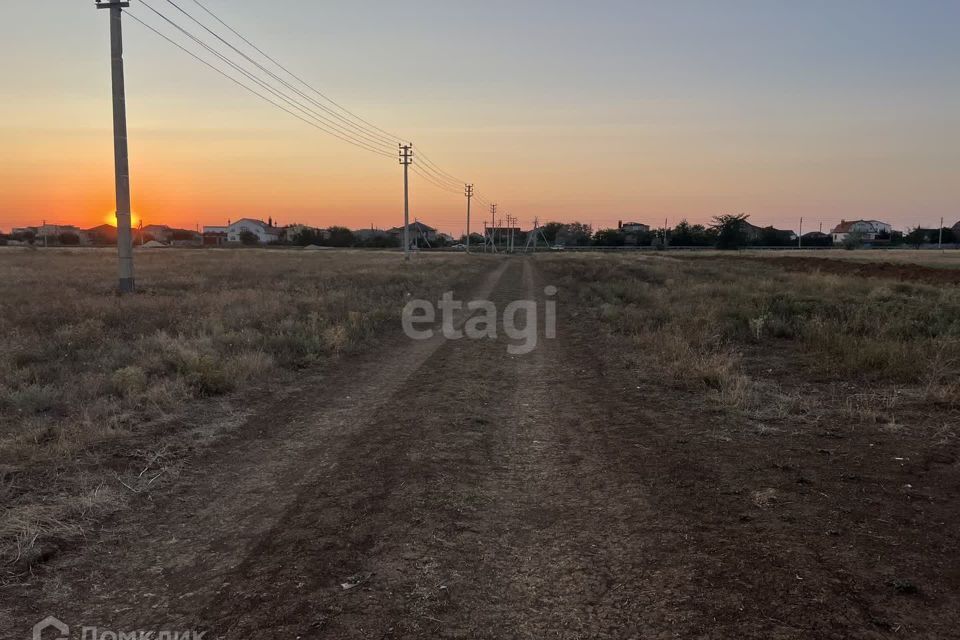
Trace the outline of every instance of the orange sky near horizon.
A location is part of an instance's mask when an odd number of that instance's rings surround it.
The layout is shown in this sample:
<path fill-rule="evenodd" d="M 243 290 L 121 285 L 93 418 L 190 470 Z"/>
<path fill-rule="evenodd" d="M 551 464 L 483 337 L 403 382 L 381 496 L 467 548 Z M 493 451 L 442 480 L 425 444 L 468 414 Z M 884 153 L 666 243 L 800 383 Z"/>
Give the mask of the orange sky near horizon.
<path fill-rule="evenodd" d="M 528 228 L 534 220 L 581 221 L 602 229 L 629 220 L 650 224 L 707 223 L 716 214 L 745 212 L 757 224 L 797 229 L 802 215 L 805 231 L 860 217 L 888 220 L 900 229 L 960 221 L 960 71 L 960 45 L 949 27 L 960 17 L 958 5 L 934 0 L 910 4 L 864 1 L 777 6 L 757 0 L 726 8 L 704 0 L 675 3 L 604 0 L 589 6 L 577 2 L 534 0 L 522 5 L 498 0 L 470 9 L 469 21 L 458 3 L 416 0 L 410 9 L 380 1 L 375 12 L 355 4 L 294 1 L 290 13 L 212 0 L 210 6 L 247 36 L 369 121 L 408 137 L 446 171 L 474 182 L 479 192 Z M 248 217 L 314 225 L 389 228 L 402 224 L 402 169 L 396 160 L 364 152 L 308 126 L 245 92 L 127 19 L 125 24 L 127 89 L 133 211 L 146 223 L 192 228 Z M 20 3 L 7 8 L 0 59 L 0 230 L 48 222 L 89 227 L 104 223 L 115 209 L 107 16 L 84 3 L 65 4 L 53 16 Z M 411 216 L 454 235 L 465 230 L 465 197 L 442 191 L 411 173 Z M 390 36 L 400 28 L 407 36 L 402 57 Z M 474 231 L 490 213 L 475 205 Z M 135 1 L 136 16 L 150 18 Z"/>

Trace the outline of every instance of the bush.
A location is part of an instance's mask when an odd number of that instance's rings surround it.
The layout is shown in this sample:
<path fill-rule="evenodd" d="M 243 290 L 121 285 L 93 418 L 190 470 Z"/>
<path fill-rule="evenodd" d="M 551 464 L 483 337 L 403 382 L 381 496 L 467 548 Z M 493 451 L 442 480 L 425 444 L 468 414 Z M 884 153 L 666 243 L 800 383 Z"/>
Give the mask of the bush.
<path fill-rule="evenodd" d="M 146 372 L 141 368 L 137 366 L 126 366 L 114 372 L 111 378 L 112 387 L 114 392 L 121 397 L 126 398 L 132 398 L 146 390 L 148 383 L 148 377 Z"/>
<path fill-rule="evenodd" d="M 259 239 L 257 235 L 247 230 L 240 231 L 239 238 L 240 242 L 245 246 L 253 246 L 259 244 Z"/>

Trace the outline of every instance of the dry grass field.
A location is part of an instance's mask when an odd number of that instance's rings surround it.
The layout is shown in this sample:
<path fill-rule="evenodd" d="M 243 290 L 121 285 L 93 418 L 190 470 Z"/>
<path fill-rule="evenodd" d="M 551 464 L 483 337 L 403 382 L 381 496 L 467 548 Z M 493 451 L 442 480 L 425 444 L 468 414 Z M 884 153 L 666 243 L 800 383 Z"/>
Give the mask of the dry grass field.
<path fill-rule="evenodd" d="M 890 387 L 926 401 L 960 400 L 960 288 L 919 282 L 852 277 L 831 273 L 790 271 L 771 268 L 779 263 L 711 257 L 678 260 L 668 257 L 591 255 L 574 258 L 550 256 L 542 263 L 600 314 L 611 331 L 628 339 L 629 350 L 646 363 L 660 364 L 671 381 L 714 388 L 724 397 L 744 406 L 760 402 L 752 390 L 763 382 L 743 379 L 743 359 L 752 352 L 768 356 L 771 349 L 793 360 L 785 363 L 799 373 L 832 377 L 852 384 Z"/>
<path fill-rule="evenodd" d="M 947 638 L 960 626 L 960 463 L 960 290 L 952 270 L 908 265 L 906 270 L 812 257 L 789 259 L 730 255 L 539 253 L 535 256 L 424 255 L 405 267 L 396 253 L 235 251 L 138 253 L 140 294 L 122 300 L 113 294 L 113 256 L 96 252 L 0 252 L 3 376 L 0 380 L 4 563 L 0 611 L 25 630 L 49 612 L 117 629 L 161 628 L 173 622 L 218 637 L 550 638 Z M 516 300 L 535 300 L 543 307 L 556 286 L 557 334 L 526 355 L 511 355 L 503 320 L 497 338 L 413 341 L 400 333 L 399 310 L 410 295 L 434 299 L 446 289 L 505 308 Z"/>
<path fill-rule="evenodd" d="M 765 254 L 772 257 L 795 256 L 814 258 L 825 258 L 874 264 L 884 262 L 899 264 L 914 264 L 931 267 L 955 269 L 960 267 L 960 250 L 952 249 L 937 250 L 933 249 L 916 250 L 912 249 L 852 250 L 833 249 L 829 250 L 802 250 L 786 252 L 780 252 L 742 251 L 743 254 L 756 257 Z"/>
<path fill-rule="evenodd" d="M 398 254 L 370 252 L 224 251 L 169 250 L 137 253 L 139 295 L 122 299 L 115 295 L 115 252 L 108 250 L 40 250 L 0 249 L 0 496 L 4 505 L 0 528 L 0 564 L 8 569 L 44 556 L 49 545 L 82 534 L 84 525 L 123 505 L 129 495 L 175 475 L 190 451 L 235 425 L 258 395 L 279 393 L 302 372 L 314 371 L 332 359 L 374 347 L 398 327 L 397 312 L 409 296 L 433 296 L 475 277 L 481 266 L 446 256 L 421 256 L 411 265 L 398 268 Z"/>

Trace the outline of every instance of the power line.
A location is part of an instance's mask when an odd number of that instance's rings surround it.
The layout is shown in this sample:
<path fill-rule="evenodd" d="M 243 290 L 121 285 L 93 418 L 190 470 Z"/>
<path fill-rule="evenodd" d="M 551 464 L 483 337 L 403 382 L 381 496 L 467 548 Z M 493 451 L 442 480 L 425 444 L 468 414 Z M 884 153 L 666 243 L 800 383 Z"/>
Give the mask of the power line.
<path fill-rule="evenodd" d="M 280 103 L 190 50 L 148 23 L 128 12 L 134 20 L 203 64 L 265 101 L 315 128 L 357 147 L 385 157 L 393 156 L 383 145 L 403 140 L 356 115 L 334 101 L 301 78 L 238 32 L 198 0 L 192 1 L 237 37 L 292 78 L 355 120 L 355 122 L 320 103 L 239 49 L 172 0 L 165 1 L 268 77 L 260 78 L 256 71 L 245 68 L 211 45 L 145 1 L 141 0 L 143 5 L 194 43 L 288 106 Z M 410 167 L 427 182 L 443 191 L 460 194 L 464 182 L 442 168 L 420 151 L 416 162 L 411 161 Z M 332 120 L 291 95 L 289 91 L 345 124 Z M 478 195 L 476 199 L 480 205 L 488 205 L 486 199 Z M 276 87 L 270 79 L 282 86 Z"/>
<path fill-rule="evenodd" d="M 405 139 L 390 133 L 371 123 L 347 109 L 330 98 L 308 83 L 300 77 L 292 72 L 282 64 L 255 45 L 225 22 L 198 0 L 192 1 L 199 6 L 207 13 L 236 36 L 271 62 L 290 76 L 331 104 L 358 121 L 388 137 L 393 143 L 405 142 Z"/>
<path fill-rule="evenodd" d="M 298 114 L 247 85 L 185 47 L 138 17 L 128 10 L 127 15 L 138 23 L 208 67 L 249 92 L 303 122 L 326 133 L 331 133 L 327 129 L 308 119 Z M 379 155 L 392 158 L 390 154 L 373 151 Z M 348 140 L 344 140 L 353 144 Z"/>
<path fill-rule="evenodd" d="M 445 178 L 459 185 L 465 184 L 465 181 L 443 170 L 434 162 L 424 154 L 421 151 L 419 156 L 423 163 L 431 167 Z"/>
<path fill-rule="evenodd" d="M 308 101 L 330 115 L 339 119 L 355 130 L 351 134 L 365 137 L 372 145 L 385 145 L 390 149 L 398 141 L 373 132 L 369 132 L 363 127 L 346 119 L 297 88 L 246 54 L 200 21 L 172 0 L 165 0 L 172 6 L 207 32 L 249 62 L 278 82 L 304 99 Z M 344 126 L 331 121 L 332 126 L 342 127 Z"/>
<path fill-rule="evenodd" d="M 291 77 L 341 111 L 366 126 L 361 126 L 312 100 L 310 101 L 328 113 L 370 136 L 392 144 L 407 142 L 407 140 L 378 127 L 347 109 L 314 87 L 241 34 L 217 15 L 199 0 L 192 1 L 220 24 L 258 53 Z M 440 182 L 447 182 L 459 189 L 465 182 L 441 168 L 418 148 L 417 159 L 421 167 Z M 166 0 L 172 5 L 236 52 L 274 78 L 307 99 L 309 99 L 286 82 L 259 64 L 207 27 L 172 0 Z"/>
<path fill-rule="evenodd" d="M 317 127 L 338 138 L 372 152 L 391 157 L 390 153 L 384 149 L 376 147 L 366 140 L 357 137 L 350 132 L 341 128 L 332 129 L 336 124 L 282 91 L 275 88 L 212 47 L 145 1 L 140 2 L 151 11 L 191 40 L 258 85 L 292 107 L 323 124 Z"/>
<path fill-rule="evenodd" d="M 446 192 L 460 195 L 460 190 L 458 190 L 438 182 L 428 174 L 423 172 L 416 164 L 411 164 L 411 167 L 415 173 L 434 186 Z"/>
<path fill-rule="evenodd" d="M 444 178 L 433 169 L 429 168 L 427 165 L 414 163 L 423 171 L 433 177 L 438 182 L 456 190 L 459 192 L 465 183 L 460 183 Z"/>

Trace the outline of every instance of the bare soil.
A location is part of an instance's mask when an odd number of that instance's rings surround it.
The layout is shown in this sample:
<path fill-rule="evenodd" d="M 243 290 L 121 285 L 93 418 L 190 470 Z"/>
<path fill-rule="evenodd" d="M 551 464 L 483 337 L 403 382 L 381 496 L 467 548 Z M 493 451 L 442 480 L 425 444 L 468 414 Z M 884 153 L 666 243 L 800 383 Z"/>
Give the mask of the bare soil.
<path fill-rule="evenodd" d="M 297 396 L 262 402 L 232 436 L 194 460 L 177 481 L 140 496 L 133 509 L 86 533 L 86 542 L 64 550 L 22 581 L 0 590 L 0 637 L 21 638 L 45 615 L 55 615 L 77 628 L 207 630 L 209 638 L 960 638 L 960 567 L 957 530 L 960 484 L 956 441 L 917 440 L 841 424 L 816 424 L 785 437 L 737 424 L 698 393 L 671 389 L 655 376 L 637 376 L 616 358 L 616 342 L 561 293 L 558 336 L 524 357 L 507 355 L 508 339 L 415 342 L 402 338 L 386 349 L 352 359 L 322 376 L 304 377 Z M 545 282 L 534 260 L 508 260 L 492 271 L 475 294 L 503 304 L 518 298 L 541 298 Z M 769 375 L 790 378 L 789 362 L 770 352 Z"/>

